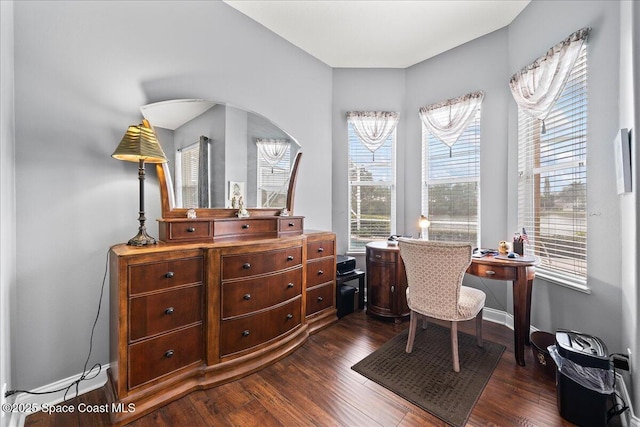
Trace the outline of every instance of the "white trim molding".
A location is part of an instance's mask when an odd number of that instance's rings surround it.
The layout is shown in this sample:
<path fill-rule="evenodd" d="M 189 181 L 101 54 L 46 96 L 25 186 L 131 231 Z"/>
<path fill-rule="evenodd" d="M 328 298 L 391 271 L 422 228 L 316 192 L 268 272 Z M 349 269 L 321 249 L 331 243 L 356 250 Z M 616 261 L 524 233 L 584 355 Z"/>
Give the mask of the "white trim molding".
<path fill-rule="evenodd" d="M 26 417 L 32 413 L 60 403 L 64 401 L 64 391 L 47 394 L 36 394 L 19 393 L 12 402 L 8 398 L 8 403 L 13 403 L 16 408 L 24 408 L 25 412 L 16 411 L 10 413 L 8 427 L 20 427 L 24 426 Z M 107 371 L 109 365 L 102 365 L 100 372 L 94 377 L 81 381 L 78 386 L 78 395 L 81 395 L 101 387 L 107 382 Z M 66 387 L 71 384 L 79 378 L 82 374 L 75 375 L 35 389 L 30 391 L 38 393 L 46 393 Z M 67 400 L 76 397 L 76 387 L 72 386 L 66 396 Z"/>

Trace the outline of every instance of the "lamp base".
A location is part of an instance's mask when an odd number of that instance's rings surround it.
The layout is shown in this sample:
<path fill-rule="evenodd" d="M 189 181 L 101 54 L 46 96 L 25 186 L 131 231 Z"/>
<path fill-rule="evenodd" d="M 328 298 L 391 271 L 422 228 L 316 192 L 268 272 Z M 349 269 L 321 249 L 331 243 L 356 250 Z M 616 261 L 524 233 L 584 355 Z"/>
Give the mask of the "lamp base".
<path fill-rule="evenodd" d="M 129 240 L 127 244 L 133 246 L 142 246 L 158 244 L 157 243 L 156 239 L 152 237 L 147 234 L 146 229 L 141 227 L 137 235 Z"/>

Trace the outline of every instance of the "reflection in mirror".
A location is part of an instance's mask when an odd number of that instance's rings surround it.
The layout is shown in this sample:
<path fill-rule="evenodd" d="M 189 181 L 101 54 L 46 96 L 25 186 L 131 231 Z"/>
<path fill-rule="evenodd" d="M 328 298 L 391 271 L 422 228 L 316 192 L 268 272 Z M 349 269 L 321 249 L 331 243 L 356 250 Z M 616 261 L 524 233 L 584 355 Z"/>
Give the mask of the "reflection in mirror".
<path fill-rule="evenodd" d="M 241 202 L 247 208 L 285 208 L 287 201 L 287 192 L 293 162 L 301 147 L 292 137 L 263 116 L 233 106 L 206 100 L 188 99 L 159 102 L 141 107 L 142 114 L 152 125 L 169 160 L 168 169 L 170 176 L 167 182 L 172 182 L 170 198 L 175 202 L 173 208 L 237 208 Z"/>

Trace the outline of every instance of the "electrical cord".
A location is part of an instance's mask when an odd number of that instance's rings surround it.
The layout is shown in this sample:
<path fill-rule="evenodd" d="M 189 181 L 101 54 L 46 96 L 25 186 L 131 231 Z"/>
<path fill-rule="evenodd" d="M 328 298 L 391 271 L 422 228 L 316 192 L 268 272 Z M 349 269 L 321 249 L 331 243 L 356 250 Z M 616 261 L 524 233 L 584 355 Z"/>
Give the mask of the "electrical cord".
<path fill-rule="evenodd" d="M 607 411 L 607 423 L 614 417 L 623 413 L 630 408 L 629 407 L 621 396 L 620 396 L 616 390 L 616 380 L 617 376 L 615 364 L 613 364 L 614 356 L 620 356 L 627 359 L 627 355 L 620 353 L 612 353 L 610 356 L 612 363 L 614 373 L 613 378 L 614 384 L 613 382 L 614 393 L 611 394 L 611 396 L 613 403 L 612 407 Z"/>
<path fill-rule="evenodd" d="M 93 349 L 93 342 L 95 330 L 101 310 L 108 268 L 108 251 L 107 254 L 104 273 L 102 282 L 98 307 L 96 315 L 92 327 L 90 336 L 89 351 L 83 367 L 82 375 L 67 386 L 54 390 L 42 392 L 37 392 L 26 390 L 17 389 L 13 390 L 9 390 L 5 392 L 5 398 L 20 393 L 34 395 L 43 395 L 61 392 L 64 390 L 63 401 L 67 401 L 67 395 L 71 389 L 75 387 L 75 396 L 79 395 L 79 384 L 85 380 L 90 380 L 97 377 L 100 373 L 102 369 L 102 365 L 99 363 L 94 364 L 88 371 L 87 368 Z"/>
<path fill-rule="evenodd" d="M 507 310 L 504 306 L 502 306 L 494 293 L 487 284 L 484 279 L 480 278 L 479 279 L 481 283 L 482 283 L 484 287 L 492 296 L 498 306 L 499 306 L 506 314 Z"/>

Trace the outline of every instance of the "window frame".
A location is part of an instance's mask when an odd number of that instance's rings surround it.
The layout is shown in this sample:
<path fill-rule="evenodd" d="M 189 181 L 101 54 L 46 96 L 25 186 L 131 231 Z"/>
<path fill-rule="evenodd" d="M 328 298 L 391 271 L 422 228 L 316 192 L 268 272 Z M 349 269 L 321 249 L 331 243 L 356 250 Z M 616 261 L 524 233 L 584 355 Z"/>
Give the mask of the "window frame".
<path fill-rule="evenodd" d="M 396 234 L 397 220 L 397 127 L 392 131 L 385 142 L 378 150 L 382 149 L 390 139 L 391 146 L 390 148 L 391 157 L 389 161 L 391 168 L 391 181 L 352 181 L 350 175 L 351 153 L 351 139 L 354 138 L 362 145 L 362 142 L 352 129 L 351 123 L 347 120 L 348 161 L 347 174 L 347 185 L 348 189 L 347 194 L 348 203 L 347 216 L 347 230 L 348 246 L 347 253 L 362 254 L 366 252 L 366 243 L 361 246 L 354 246 L 353 242 L 351 225 L 352 221 L 352 191 L 357 186 L 388 188 L 390 189 L 390 197 L 389 234 L 373 236 L 367 241 L 386 241 L 390 234 Z M 374 154 L 370 153 L 373 159 Z"/>
<path fill-rule="evenodd" d="M 545 121 L 546 133 L 542 133 L 543 123 L 531 117 L 519 107 L 518 112 L 518 171 L 517 204 L 518 224 L 525 226 L 531 245 L 525 245 L 526 252 L 541 257 L 541 264 L 536 267 L 536 275 L 552 283 L 589 293 L 587 284 L 588 274 L 588 202 L 587 195 L 588 179 L 587 154 L 589 142 L 588 127 L 589 104 L 588 91 L 588 53 L 586 43 L 580 53 L 565 87 L 559 97 L 556 104 Z M 546 211 L 548 215 L 556 209 L 555 202 L 553 208 L 544 210 L 542 193 L 549 193 L 549 187 L 553 188 L 556 180 L 560 183 L 560 178 L 569 178 L 573 180 L 560 189 L 560 194 L 569 187 L 583 186 L 572 193 L 576 193 L 575 200 L 571 205 L 571 230 L 574 236 L 557 234 L 567 239 L 555 239 L 553 247 L 560 249 L 546 249 L 545 238 L 540 236 L 541 219 Z M 562 129 L 562 124 L 567 116 L 571 125 L 564 133 L 572 136 L 566 137 L 570 151 L 563 147 L 564 140 L 560 135 L 553 138 L 555 129 Z M 552 232 L 558 233 L 560 220 L 548 221 L 547 233 L 550 237 Z M 551 154 L 561 146 L 563 150 L 562 156 L 570 159 L 564 160 L 557 154 Z M 549 164 L 539 163 L 546 152 Z M 548 254 L 553 250 L 561 256 L 554 257 Z M 566 260 L 564 265 L 574 265 L 564 268 L 559 260 Z M 569 110 L 565 105 L 569 100 L 572 106 Z M 552 191 L 555 201 L 557 189 Z M 564 115 L 565 111 L 571 111 L 571 115 Z M 560 255 L 564 252 L 572 256 Z"/>
<path fill-rule="evenodd" d="M 476 153 L 476 168 L 477 172 L 473 177 L 469 176 L 457 176 L 441 178 L 430 178 L 429 175 L 430 170 L 429 165 L 429 150 L 431 143 L 436 144 L 440 144 L 446 149 L 447 146 L 428 130 L 423 122 L 422 124 L 421 159 L 422 176 L 421 193 L 421 204 L 422 214 L 428 217 L 432 226 L 439 223 L 443 224 L 457 222 L 452 220 L 446 221 L 441 221 L 436 219 L 430 214 L 429 205 L 429 186 L 436 184 L 476 183 L 477 192 L 476 203 L 476 242 L 468 242 L 475 247 L 480 247 L 481 235 L 481 153 L 481 126 L 482 108 L 480 105 L 473 120 L 465 130 L 458 141 L 451 148 L 451 154 L 456 150 L 456 144 L 466 141 L 465 136 L 471 129 L 475 129 L 476 136 L 473 140 L 468 142 L 477 144 Z M 426 238 L 430 240 L 429 228 L 426 229 Z M 452 239 L 441 239 L 450 241 Z M 466 224 L 470 224 L 469 220 Z"/>
<path fill-rule="evenodd" d="M 257 206 L 261 208 L 268 208 L 273 207 L 271 203 L 264 205 L 264 201 L 262 197 L 263 185 L 264 185 L 263 178 L 263 169 L 274 169 L 280 167 L 283 162 L 286 162 L 287 168 L 285 173 L 284 171 L 284 180 L 281 188 L 283 191 L 276 193 L 279 195 L 284 197 L 284 203 L 280 204 L 280 207 L 285 205 L 287 196 L 288 186 L 292 164 L 292 148 L 291 144 L 288 144 L 286 154 L 278 163 L 277 165 L 272 168 L 260 153 L 260 150 L 257 150 L 256 163 L 256 179 L 257 187 L 256 196 Z"/>
<path fill-rule="evenodd" d="M 175 180 L 176 178 L 175 187 L 179 190 L 175 192 L 176 201 L 176 205 L 191 208 L 198 207 L 197 178 L 196 179 L 196 186 L 184 185 L 183 166 L 183 161 L 185 157 L 184 152 L 189 153 L 189 157 L 192 161 L 195 158 L 196 176 L 198 172 L 199 163 L 198 165 L 199 151 L 199 141 L 180 148 L 176 150 Z M 183 192 L 185 188 L 195 188 L 195 196 L 196 206 L 187 206 L 184 203 L 184 197 Z M 195 157 L 192 154 L 195 150 Z"/>

